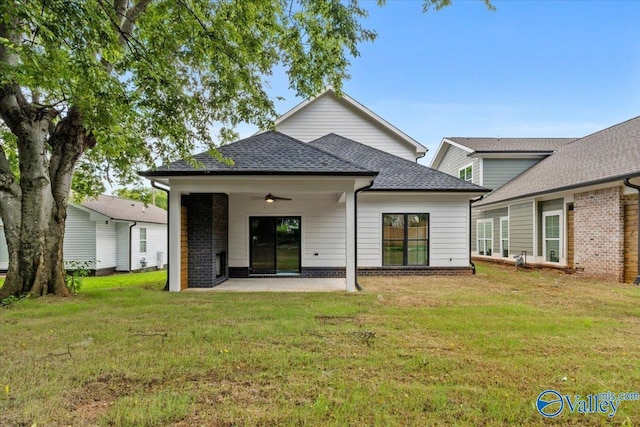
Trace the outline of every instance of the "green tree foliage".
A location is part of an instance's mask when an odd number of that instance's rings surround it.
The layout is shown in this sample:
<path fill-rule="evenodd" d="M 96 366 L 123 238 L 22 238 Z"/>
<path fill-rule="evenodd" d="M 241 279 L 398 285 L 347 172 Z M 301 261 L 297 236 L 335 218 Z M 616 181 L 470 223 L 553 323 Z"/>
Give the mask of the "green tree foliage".
<path fill-rule="evenodd" d="M 312 96 L 330 84 L 339 91 L 351 58 L 358 55 L 358 43 L 375 39 L 375 34 L 360 25 L 367 12 L 354 0 L 3 0 L 0 6 L 0 211 L 9 250 L 9 269 L 0 296 L 17 295 L 68 294 L 64 281 L 62 245 L 66 218 L 66 209 L 72 185 L 77 193 L 93 195 L 104 191 L 103 180 L 127 185 L 137 178 L 134 171 L 181 158 L 189 159 L 195 148 L 207 147 L 214 156 L 214 147 L 235 138 L 234 127 L 243 121 L 268 129 L 275 117 L 273 101 L 267 93 L 270 77 L 275 70 L 287 72 L 290 88 L 301 97 Z M 451 0 L 425 0 L 424 5 L 438 9 L 448 5 Z"/>
<path fill-rule="evenodd" d="M 0 296 L 30 294 L 35 296 L 49 293 L 66 294 L 62 264 L 62 242 L 73 171 L 75 191 L 91 195 L 101 192 L 104 178 L 128 185 L 135 177 L 135 170 L 189 156 L 198 147 L 212 148 L 236 137 L 232 129 L 242 121 L 268 129 L 275 117 L 273 101 L 266 93 L 273 70 L 285 70 L 291 87 L 299 96 L 311 96 L 330 84 L 339 90 L 351 57 L 358 56 L 358 43 L 374 39 L 374 33 L 363 28 L 360 21 L 367 13 L 353 0 L 6 0 L 0 3 L 0 117 L 2 121 L 0 155 L 0 215 L 4 223 L 10 255 L 8 275 Z"/>
<path fill-rule="evenodd" d="M 164 191 L 158 190 L 154 188 L 137 187 L 133 188 L 121 188 L 113 191 L 114 195 L 126 199 L 139 201 L 144 203 L 147 205 L 153 205 L 166 210 L 168 206 L 168 200 L 167 193 Z"/>

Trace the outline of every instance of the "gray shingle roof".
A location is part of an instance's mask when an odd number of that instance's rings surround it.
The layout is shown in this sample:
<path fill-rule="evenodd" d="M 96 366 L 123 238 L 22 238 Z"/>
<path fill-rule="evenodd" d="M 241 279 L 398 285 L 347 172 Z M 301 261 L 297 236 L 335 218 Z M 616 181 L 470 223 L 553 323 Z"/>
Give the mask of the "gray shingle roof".
<path fill-rule="evenodd" d="M 229 175 L 246 174 L 293 175 L 297 174 L 314 175 L 339 175 L 362 176 L 375 176 L 376 172 L 363 167 L 316 148 L 284 134 L 274 131 L 270 131 L 246 138 L 219 148 L 219 153 L 235 162 L 232 166 L 225 165 L 206 153 L 197 154 L 193 157 L 204 166 L 200 168 L 195 168 L 183 160 L 140 173 L 144 176 L 167 176 L 212 174 Z"/>
<path fill-rule="evenodd" d="M 167 211 L 158 207 L 151 205 L 145 207 L 144 203 L 140 202 L 107 195 L 101 195 L 94 199 L 90 199 L 83 202 L 81 206 L 99 213 L 115 220 L 134 221 L 164 224 L 167 224 Z"/>
<path fill-rule="evenodd" d="M 618 180 L 632 176 L 640 176 L 640 116 L 559 147 L 555 153 L 536 164 L 489 195 L 476 205 L 479 206 L 556 191 Z"/>
<path fill-rule="evenodd" d="M 478 153 L 487 152 L 552 152 L 564 145 L 578 138 L 485 138 L 449 137 L 444 139 L 446 139 L 466 147 Z"/>
<path fill-rule="evenodd" d="M 308 144 L 355 163 L 365 168 L 379 171 L 379 175 L 375 179 L 371 190 L 390 190 L 445 191 L 488 192 L 484 188 L 416 163 L 379 150 L 335 134 L 330 134 L 313 141 Z"/>

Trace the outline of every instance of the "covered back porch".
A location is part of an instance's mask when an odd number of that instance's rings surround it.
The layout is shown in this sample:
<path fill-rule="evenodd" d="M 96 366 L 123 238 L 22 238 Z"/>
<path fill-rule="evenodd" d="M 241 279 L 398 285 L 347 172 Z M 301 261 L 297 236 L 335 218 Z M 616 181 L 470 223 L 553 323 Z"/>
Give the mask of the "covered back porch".
<path fill-rule="evenodd" d="M 199 179 L 171 179 L 169 202 L 169 242 L 170 248 L 169 291 L 218 288 L 236 290 L 243 287 L 255 290 L 293 291 L 328 290 L 356 291 L 355 234 L 355 191 L 370 184 L 371 178 L 298 176 L 292 177 L 243 176 L 239 177 L 215 177 Z"/>

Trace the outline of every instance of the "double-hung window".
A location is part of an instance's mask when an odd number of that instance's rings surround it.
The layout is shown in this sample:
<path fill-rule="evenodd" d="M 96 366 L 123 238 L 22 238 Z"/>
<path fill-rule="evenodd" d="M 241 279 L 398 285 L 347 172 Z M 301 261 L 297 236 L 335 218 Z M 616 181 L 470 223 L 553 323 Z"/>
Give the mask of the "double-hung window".
<path fill-rule="evenodd" d="M 383 214 L 383 265 L 388 266 L 417 265 L 427 266 L 429 262 L 428 240 L 429 234 L 429 215 L 426 213 L 415 213 L 413 214 Z"/>
<path fill-rule="evenodd" d="M 145 228 L 140 228 L 139 233 L 140 231 L 139 237 L 140 253 L 146 253 L 147 251 L 147 229 Z"/>
<path fill-rule="evenodd" d="M 508 217 L 500 217 L 500 233 L 501 253 L 502 257 L 509 257 L 509 221 Z"/>
<path fill-rule="evenodd" d="M 489 218 L 490 219 L 481 219 L 477 221 L 477 246 L 478 254 L 481 255 L 491 256 L 493 251 L 492 249 L 493 233 L 493 219 Z"/>
<path fill-rule="evenodd" d="M 464 167 L 459 169 L 459 177 L 460 179 L 465 181 L 472 182 L 473 176 L 473 166 L 474 165 L 470 164 Z"/>

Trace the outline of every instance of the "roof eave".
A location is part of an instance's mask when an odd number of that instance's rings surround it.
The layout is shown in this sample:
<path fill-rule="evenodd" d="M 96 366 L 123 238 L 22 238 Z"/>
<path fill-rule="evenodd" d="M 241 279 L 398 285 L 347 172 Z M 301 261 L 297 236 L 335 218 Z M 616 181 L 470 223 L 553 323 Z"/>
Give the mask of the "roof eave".
<path fill-rule="evenodd" d="M 461 193 L 487 193 L 492 190 L 486 189 L 457 189 L 445 188 L 435 189 L 399 188 L 371 188 L 364 191 L 369 192 L 433 192 L 442 193 L 446 192 Z"/>
<path fill-rule="evenodd" d="M 446 151 L 444 148 L 444 143 L 454 147 L 461 149 L 467 152 L 471 155 L 475 152 L 471 149 L 465 146 L 452 141 L 445 137 L 441 141 L 429 166 L 430 168 L 437 169 L 441 162 L 443 158 Z"/>
<path fill-rule="evenodd" d="M 519 195 L 494 201 L 490 201 L 486 204 L 486 199 L 476 205 L 478 207 L 490 206 L 496 204 L 509 202 L 520 199 L 535 197 L 546 194 L 571 190 L 576 188 L 585 187 L 607 183 L 622 180 L 626 178 L 633 178 L 640 177 L 640 171 L 632 174 L 624 174 L 575 184 L 558 187 L 541 191 L 533 192 Z"/>
<path fill-rule="evenodd" d="M 375 177 L 379 172 L 369 171 L 338 172 L 324 171 L 205 171 L 200 170 L 198 171 L 141 171 L 137 173 L 143 177 L 164 178 L 169 178 L 179 176 L 181 177 L 186 176 L 359 176 Z"/>

